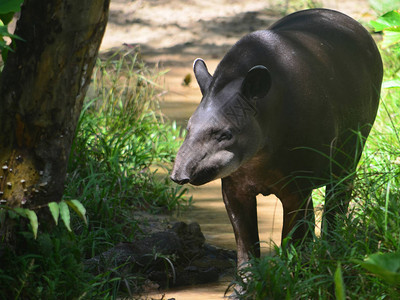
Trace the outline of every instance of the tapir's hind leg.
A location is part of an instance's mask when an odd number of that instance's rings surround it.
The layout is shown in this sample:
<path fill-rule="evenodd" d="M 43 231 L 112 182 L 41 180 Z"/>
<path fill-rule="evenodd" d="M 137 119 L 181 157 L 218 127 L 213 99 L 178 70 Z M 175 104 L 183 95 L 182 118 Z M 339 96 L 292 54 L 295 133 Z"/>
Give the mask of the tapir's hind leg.
<path fill-rule="evenodd" d="M 222 189 L 223 197 L 227 212 L 231 222 L 236 239 L 238 267 L 242 266 L 249 260 L 250 254 L 257 256 L 255 257 L 260 257 L 260 250 L 258 229 L 256 199 L 255 195 L 249 195 L 248 191 L 241 190 L 238 188 L 239 184 L 235 183 L 230 177 L 222 179 Z"/>
<path fill-rule="evenodd" d="M 305 193 L 295 193 L 283 196 L 279 196 L 282 203 L 283 209 L 283 218 L 282 241 L 290 234 L 294 242 L 298 241 L 302 241 L 303 239 L 311 236 L 311 230 L 314 230 L 315 224 L 315 218 L 313 208 L 313 204 L 311 195 L 311 191 Z"/>
<path fill-rule="evenodd" d="M 363 136 L 367 136 L 370 128 L 364 128 L 365 132 L 361 135 L 353 132 L 348 133 L 345 137 L 338 140 L 337 147 L 333 152 L 331 160 L 330 177 L 329 183 L 326 185 L 325 194 L 325 202 L 322 226 L 322 233 L 325 234 L 331 231 L 337 225 L 338 217 L 342 217 L 346 216 L 353 189 L 353 182 L 356 175 L 356 168 L 361 156 L 365 140 Z"/>

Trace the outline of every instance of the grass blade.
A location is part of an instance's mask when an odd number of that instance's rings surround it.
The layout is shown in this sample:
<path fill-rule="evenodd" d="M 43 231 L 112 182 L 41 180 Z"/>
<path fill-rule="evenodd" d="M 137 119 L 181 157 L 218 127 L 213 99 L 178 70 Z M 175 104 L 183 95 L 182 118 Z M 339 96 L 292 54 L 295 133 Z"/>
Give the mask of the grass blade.
<path fill-rule="evenodd" d="M 335 291 L 335 295 L 337 300 L 344 300 L 346 299 L 345 286 L 343 279 L 341 267 L 341 263 L 339 262 L 336 270 L 334 274 Z"/>

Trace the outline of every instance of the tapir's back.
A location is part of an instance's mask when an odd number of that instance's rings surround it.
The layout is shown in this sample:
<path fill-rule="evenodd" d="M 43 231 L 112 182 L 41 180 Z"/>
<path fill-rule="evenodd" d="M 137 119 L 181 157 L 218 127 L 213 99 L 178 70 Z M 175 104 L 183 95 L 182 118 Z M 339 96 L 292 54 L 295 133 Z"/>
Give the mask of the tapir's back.
<path fill-rule="evenodd" d="M 310 9 L 296 12 L 286 16 L 271 25 L 269 29 L 277 31 L 282 30 L 307 31 L 317 33 L 325 30 L 344 31 L 353 32 L 360 29 L 365 30 L 360 24 L 350 17 L 340 12 L 327 9 Z"/>
<path fill-rule="evenodd" d="M 321 82 L 322 88 L 314 84 L 311 88 L 315 91 L 321 88 L 326 90 L 328 95 L 334 96 L 337 89 L 341 89 L 343 96 L 338 96 L 336 100 L 344 98 L 353 99 L 353 103 L 357 110 L 358 116 L 363 115 L 369 118 L 375 115 L 378 104 L 383 71 L 380 55 L 375 43 L 366 29 L 353 19 L 339 12 L 325 9 L 316 9 L 297 12 L 286 17 L 272 25 L 269 29 L 281 38 L 281 46 L 290 48 L 279 50 L 294 53 L 299 64 L 303 63 L 304 81 L 312 77 L 313 83 Z M 358 99 L 365 105 L 370 106 L 367 110 L 372 110 L 363 112 Z M 307 83 L 303 81 L 302 86 L 307 88 Z M 350 105 L 346 99 L 343 104 Z M 368 121 L 373 122 L 373 119 Z"/>
<path fill-rule="evenodd" d="M 297 12 L 282 19 L 263 32 L 255 33 L 260 35 L 262 43 L 266 45 L 268 52 L 274 51 L 274 55 L 268 54 L 267 68 L 276 69 L 277 79 L 276 84 L 282 84 L 277 88 L 283 91 L 287 109 L 285 113 L 288 117 L 289 111 L 295 112 L 287 119 L 292 125 L 288 124 L 288 130 L 293 133 L 287 135 L 295 147 L 297 137 L 300 143 L 307 138 L 303 135 L 308 134 L 308 138 L 325 137 L 324 143 L 331 139 L 341 131 L 348 129 L 357 130 L 367 124 L 373 124 L 379 101 L 382 76 L 382 64 L 379 52 L 374 41 L 366 29 L 353 19 L 339 12 L 325 9 L 315 9 Z M 362 130 L 364 136 L 368 135 L 369 129 Z M 314 144 L 311 140 L 309 147 Z"/>
<path fill-rule="evenodd" d="M 357 22 L 351 18 L 339 12 L 326 9 L 312 9 L 294 13 L 283 18 L 274 24 L 267 30 L 262 30 L 249 34 L 236 43 L 219 64 L 214 75 L 214 88 L 216 92 L 224 88 L 226 84 L 240 77 L 244 77 L 248 70 L 255 65 L 264 65 L 271 71 L 271 75 L 276 84 L 282 84 L 285 91 L 293 93 L 287 98 L 299 98 L 311 96 L 309 101 L 315 101 L 312 96 L 325 94 L 336 101 L 343 99 L 345 105 L 349 103 L 343 98 L 355 98 L 352 104 L 360 110 L 358 99 L 364 103 L 375 107 L 370 115 L 375 115 L 378 104 L 383 71 L 380 55 L 375 43 L 369 33 Z M 370 113 L 358 110 L 358 114 L 366 116 Z"/>
<path fill-rule="evenodd" d="M 341 44 L 346 44 L 348 51 L 358 51 L 363 48 L 370 48 L 377 52 L 376 45 L 367 30 L 356 21 L 348 16 L 337 11 L 325 9 L 313 9 L 300 11 L 287 16 L 274 23 L 269 29 L 281 35 L 289 34 L 293 37 L 297 34 L 306 34 L 314 37 L 322 42 L 326 41 L 334 46 L 337 46 Z"/>

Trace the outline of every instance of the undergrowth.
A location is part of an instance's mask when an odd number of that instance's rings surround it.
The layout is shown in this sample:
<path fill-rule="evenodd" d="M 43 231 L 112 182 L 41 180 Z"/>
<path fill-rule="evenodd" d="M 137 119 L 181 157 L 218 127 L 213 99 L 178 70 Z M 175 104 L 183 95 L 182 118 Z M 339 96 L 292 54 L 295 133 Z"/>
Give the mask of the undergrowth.
<path fill-rule="evenodd" d="M 186 189 L 172 183 L 166 176 L 167 169 L 174 157 L 181 137 L 180 128 L 164 119 L 159 109 L 159 99 L 164 90 L 157 83 L 162 73 L 156 74 L 138 59 L 137 51 L 125 53 L 118 53 L 104 60 L 98 59 L 97 65 L 93 73 L 92 82 L 79 121 L 70 156 L 64 199 L 77 199 L 85 206 L 88 226 L 77 215 L 71 214 L 72 234 L 62 226 L 57 226 L 51 233 L 40 233 L 36 241 L 30 232 L 24 232 L 17 228 L 18 236 L 15 250 L 2 249 L 0 265 L 0 299 L 115 299 L 120 291 L 131 292 L 142 279 L 140 275 L 126 279 L 117 267 L 92 275 L 85 267 L 84 261 L 101 253 L 120 242 L 130 242 L 138 233 L 138 223 L 134 216 L 134 212 L 144 210 L 152 213 L 174 211 L 189 204 L 190 200 L 185 197 Z"/>
<path fill-rule="evenodd" d="M 164 168 L 172 159 L 179 142 L 180 130 L 176 125 L 164 122 L 158 106 L 158 93 L 162 92 L 156 85 L 157 78 L 148 71 L 135 55 L 123 55 L 117 61 L 113 56 L 105 61 L 99 61 L 94 73 L 90 96 L 82 112 L 76 137 L 72 148 L 65 197 L 79 200 L 88 208 L 89 227 L 81 229 L 88 234 L 88 245 L 96 246 L 91 248 L 91 255 L 95 255 L 111 242 L 131 240 L 135 223 L 131 212 L 137 210 L 143 210 L 157 212 L 178 209 L 184 204 L 184 189 L 171 183 L 165 175 L 163 180 L 156 179 L 154 168 Z"/>

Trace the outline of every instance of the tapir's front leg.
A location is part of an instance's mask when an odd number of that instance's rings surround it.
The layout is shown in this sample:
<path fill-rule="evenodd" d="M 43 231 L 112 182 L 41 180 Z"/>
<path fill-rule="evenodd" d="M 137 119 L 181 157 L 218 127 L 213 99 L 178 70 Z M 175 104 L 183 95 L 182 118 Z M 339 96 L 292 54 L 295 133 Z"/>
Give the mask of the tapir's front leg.
<path fill-rule="evenodd" d="M 256 198 L 254 194 L 251 194 L 231 178 L 222 178 L 222 188 L 223 198 L 226 208 L 229 217 L 232 225 L 236 240 L 237 248 L 237 263 L 239 268 L 249 261 L 250 253 L 258 257 L 260 256 L 260 250 L 258 229 L 257 216 Z"/>

